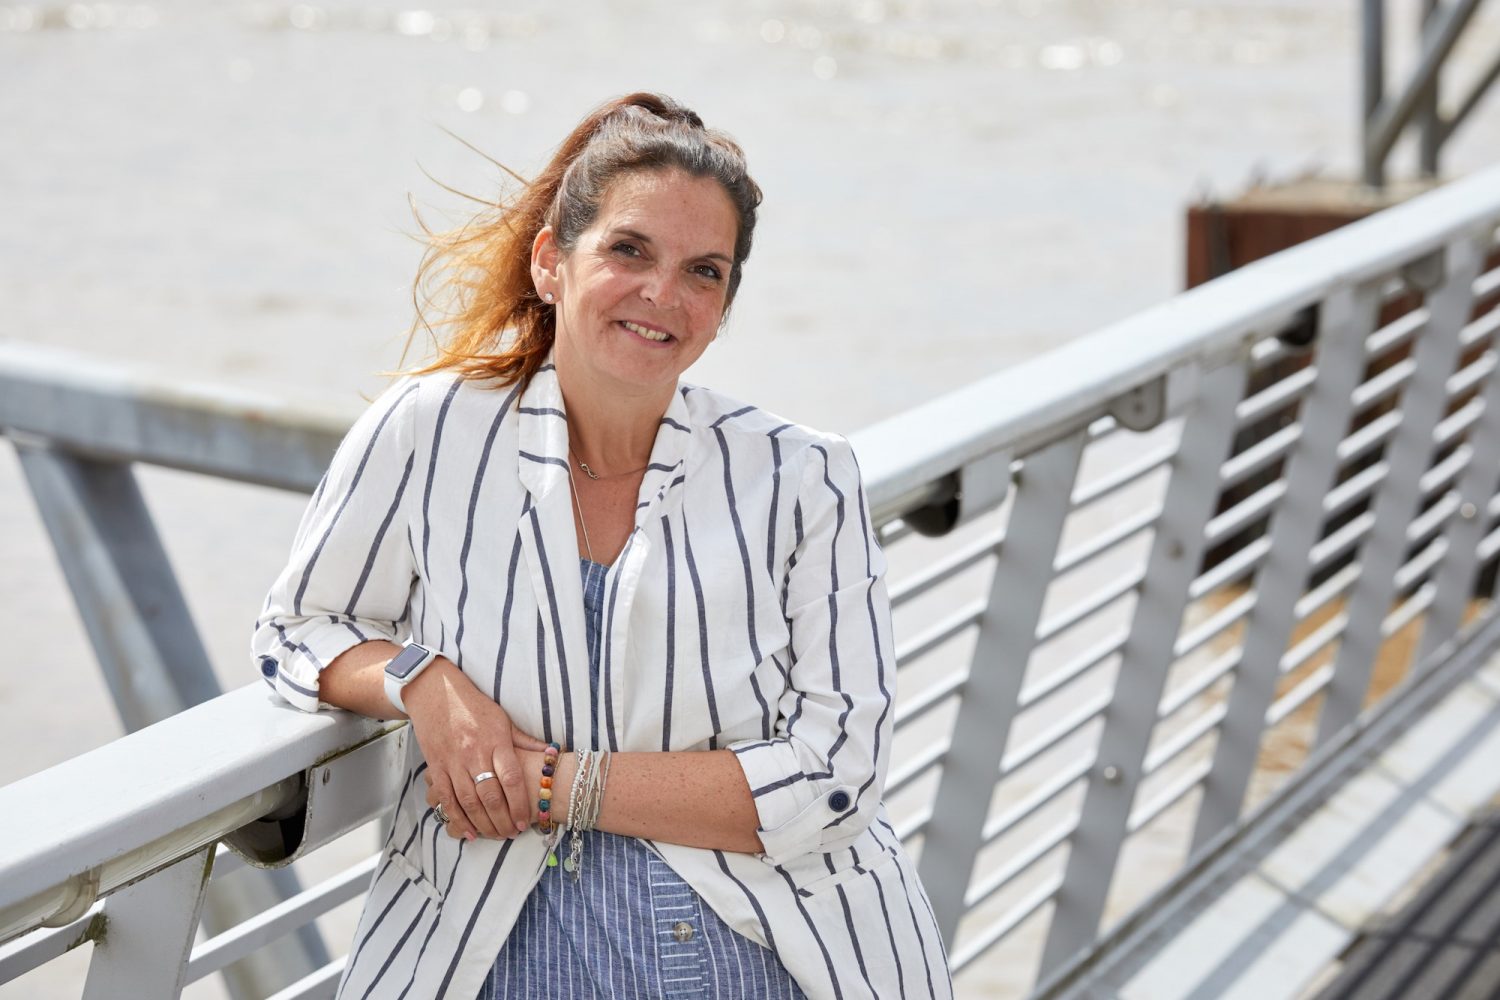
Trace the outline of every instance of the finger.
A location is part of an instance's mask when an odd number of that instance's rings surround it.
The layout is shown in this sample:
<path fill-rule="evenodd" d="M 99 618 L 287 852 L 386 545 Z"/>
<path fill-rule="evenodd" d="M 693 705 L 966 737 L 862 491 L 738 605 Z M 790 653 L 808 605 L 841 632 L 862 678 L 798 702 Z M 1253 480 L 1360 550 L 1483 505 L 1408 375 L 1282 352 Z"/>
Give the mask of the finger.
<path fill-rule="evenodd" d="M 435 810 L 438 803 L 443 803 L 443 812 L 448 818 L 448 822 L 443 825 L 447 833 L 455 839 L 463 838 L 473 832 L 473 827 L 457 804 L 451 784 L 443 774 L 433 775 L 433 782 L 427 793 L 428 804 Z"/>
<path fill-rule="evenodd" d="M 423 780 L 429 788 L 433 785 L 433 777 L 430 769 L 423 771 Z"/>
<path fill-rule="evenodd" d="M 488 818 L 500 837 L 507 839 L 515 837 L 518 831 L 511 819 L 504 790 L 498 778 L 492 778 L 476 783 L 476 791 Z"/>
<path fill-rule="evenodd" d="M 526 733 L 518 728 L 512 727 L 512 746 L 522 749 L 539 752 L 547 750 L 548 743 Z"/>
<path fill-rule="evenodd" d="M 452 783 L 456 800 L 463 812 L 466 820 L 480 836 L 495 838 L 501 836 L 495 827 L 481 799 L 473 781 L 473 774 L 478 773 L 484 768 L 477 768 L 472 771 L 458 770 L 450 773 L 450 779 Z"/>
<path fill-rule="evenodd" d="M 502 746 L 495 748 L 492 757 L 493 767 L 503 790 L 511 824 L 519 830 L 529 829 L 532 815 L 532 796 L 540 797 L 539 785 L 535 788 L 529 786 L 517 755 L 513 749 Z"/>

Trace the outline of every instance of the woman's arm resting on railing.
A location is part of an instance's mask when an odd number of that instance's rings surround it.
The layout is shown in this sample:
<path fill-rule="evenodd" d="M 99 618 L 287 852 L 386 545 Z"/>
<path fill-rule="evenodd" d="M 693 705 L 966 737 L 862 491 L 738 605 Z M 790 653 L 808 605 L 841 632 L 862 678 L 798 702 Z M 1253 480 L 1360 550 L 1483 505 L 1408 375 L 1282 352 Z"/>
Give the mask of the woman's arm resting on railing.
<path fill-rule="evenodd" d="M 397 381 L 358 419 L 338 449 L 299 526 L 288 563 L 273 585 L 251 643 L 262 678 L 286 701 L 305 712 L 332 705 L 384 720 L 403 717 L 385 696 L 383 671 L 409 633 L 408 606 L 416 569 L 409 533 L 416 455 L 413 426 L 420 384 L 406 379 Z M 486 836 L 515 836 L 529 824 L 531 791 L 521 774 L 514 747 L 542 748 L 540 742 L 513 730 L 508 715 L 448 661 L 440 658 L 409 684 L 403 696 L 417 741 L 436 782 L 449 789 L 448 812 L 463 814 L 475 830 Z M 501 780 L 475 785 L 472 776 L 490 770 Z"/>

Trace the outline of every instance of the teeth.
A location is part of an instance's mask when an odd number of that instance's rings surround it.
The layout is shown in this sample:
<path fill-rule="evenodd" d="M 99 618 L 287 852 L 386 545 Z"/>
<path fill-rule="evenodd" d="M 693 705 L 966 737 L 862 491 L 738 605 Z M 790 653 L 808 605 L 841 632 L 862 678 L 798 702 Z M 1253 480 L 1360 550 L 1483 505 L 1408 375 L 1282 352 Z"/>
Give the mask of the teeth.
<path fill-rule="evenodd" d="M 655 331 L 629 321 L 624 321 L 623 324 L 626 328 L 649 340 L 660 342 L 670 339 L 669 335 Z"/>

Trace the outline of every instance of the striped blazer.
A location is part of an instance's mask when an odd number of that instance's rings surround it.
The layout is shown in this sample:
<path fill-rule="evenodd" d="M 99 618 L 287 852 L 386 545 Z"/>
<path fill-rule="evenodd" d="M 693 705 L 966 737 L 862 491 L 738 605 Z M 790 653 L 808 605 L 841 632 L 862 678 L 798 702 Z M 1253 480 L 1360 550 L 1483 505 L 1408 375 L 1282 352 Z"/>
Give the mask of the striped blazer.
<path fill-rule="evenodd" d="M 353 426 L 314 496 L 253 635 L 261 675 L 291 706 L 315 712 L 320 668 L 367 639 L 414 640 L 442 651 L 526 731 L 569 747 L 595 746 L 620 751 L 729 749 L 736 754 L 755 797 L 764 854 L 754 855 L 647 842 L 732 928 L 774 951 L 810 998 L 950 997 L 952 990 L 944 949 L 926 896 L 880 802 L 892 744 L 895 667 L 884 571 L 852 449 L 844 439 L 790 423 L 702 388 L 682 384 L 661 421 L 630 536 L 608 576 L 600 684 L 592 698 L 567 465 L 567 428 L 557 376 L 549 363 L 523 391 L 443 374 L 399 379 Z M 534 831 L 510 840 L 456 841 L 442 833 L 425 801 L 420 750 L 410 741 L 411 752 L 389 839 L 366 901 L 339 990 L 342 997 L 474 997 L 545 862 L 545 839 Z"/>

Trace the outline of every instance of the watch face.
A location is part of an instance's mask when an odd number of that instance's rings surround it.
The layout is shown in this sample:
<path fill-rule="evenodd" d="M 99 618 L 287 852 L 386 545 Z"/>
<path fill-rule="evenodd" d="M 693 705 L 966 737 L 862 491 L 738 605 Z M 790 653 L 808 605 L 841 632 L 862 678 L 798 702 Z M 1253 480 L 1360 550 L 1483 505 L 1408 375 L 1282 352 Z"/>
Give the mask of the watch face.
<path fill-rule="evenodd" d="M 399 680 L 405 680 L 418 668 L 434 656 L 432 652 L 424 647 L 417 645 L 408 645 L 387 665 L 385 673 Z"/>

